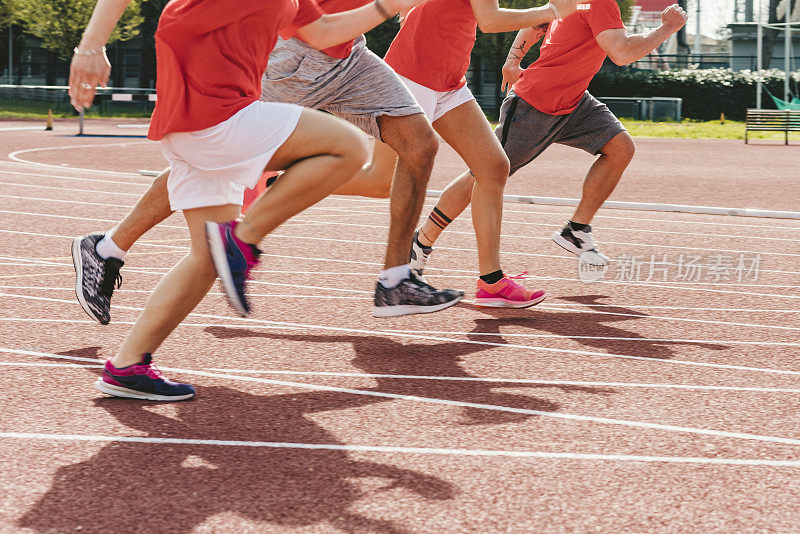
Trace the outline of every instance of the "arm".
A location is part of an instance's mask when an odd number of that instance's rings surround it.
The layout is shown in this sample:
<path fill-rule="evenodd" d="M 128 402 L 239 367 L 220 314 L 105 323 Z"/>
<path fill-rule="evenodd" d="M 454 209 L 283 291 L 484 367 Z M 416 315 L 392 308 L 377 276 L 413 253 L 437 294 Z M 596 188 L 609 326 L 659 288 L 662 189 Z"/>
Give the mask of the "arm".
<path fill-rule="evenodd" d="M 519 31 L 512 45 L 502 69 L 501 91 L 506 92 L 519 78 L 523 70 L 520 66 L 522 60 L 532 46 L 542 38 L 547 29 L 547 24 L 530 28 L 525 28 Z"/>
<path fill-rule="evenodd" d="M 579 0 L 554 0 L 542 7 L 526 9 L 510 9 L 500 8 L 497 0 L 471 0 L 472 8 L 480 30 L 485 33 L 496 33 L 512 31 L 548 23 L 558 18 L 566 17 L 576 11 Z"/>
<path fill-rule="evenodd" d="M 106 56 L 104 48 L 119 19 L 131 0 L 98 0 L 78 48 L 79 53 L 74 55 L 70 66 L 69 92 L 72 104 L 79 111 L 92 105 L 97 86 L 105 86 L 110 76 L 111 65 Z"/>
<path fill-rule="evenodd" d="M 424 2 L 424 0 L 376 0 L 359 8 L 334 14 L 326 14 L 311 23 L 297 29 L 297 35 L 304 41 L 313 47 L 321 50 L 352 40 L 382 23 L 400 12 L 407 12 L 415 6 Z"/>
<path fill-rule="evenodd" d="M 662 26 L 646 34 L 627 35 L 626 31 L 622 28 L 603 31 L 596 36 L 596 41 L 614 63 L 618 65 L 625 65 L 635 62 L 648 54 L 664 42 L 684 25 L 687 19 L 685 11 L 675 4 L 662 11 Z"/>

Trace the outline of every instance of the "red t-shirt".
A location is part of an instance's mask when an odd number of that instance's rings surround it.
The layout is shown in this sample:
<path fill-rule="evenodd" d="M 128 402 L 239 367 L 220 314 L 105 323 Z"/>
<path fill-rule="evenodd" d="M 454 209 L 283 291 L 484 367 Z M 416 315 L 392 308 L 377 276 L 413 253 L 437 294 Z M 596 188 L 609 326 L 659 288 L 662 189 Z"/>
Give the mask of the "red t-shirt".
<path fill-rule="evenodd" d="M 403 25 L 393 41 L 384 59 L 397 73 L 419 84 L 434 90 L 442 92 L 458 89 L 466 84 L 465 76 L 470 63 L 470 56 L 476 37 L 477 23 L 469 0 L 431 0 L 414 8 L 409 12 Z"/>
<path fill-rule="evenodd" d="M 258 100 L 261 93 L 261 80 L 270 53 L 275 45 L 279 30 L 287 26 L 303 26 L 323 15 L 314 0 L 171 0 L 163 10 L 155 36 L 157 61 L 157 91 L 158 99 L 152 118 L 148 138 L 159 141 L 168 133 L 202 130 L 223 122 L 245 107 Z"/>
<path fill-rule="evenodd" d="M 624 28 L 619 8 L 615 0 L 594 0 L 589 4 L 582 4 L 574 15 L 551 22 L 541 47 L 540 57 L 526 69 L 513 87 L 514 93 L 541 112 L 556 115 L 564 115 L 574 111 L 593 77 L 600 69 L 607 56 L 594 38 L 600 33 L 610 29 Z"/>
<path fill-rule="evenodd" d="M 361 7 L 373 1 L 374 0 L 318 0 L 318 5 L 325 13 L 332 14 L 347 11 Z M 354 41 L 349 41 L 323 50 L 324 53 L 332 57 L 342 59 L 349 57 L 351 53 Z M 296 29 L 303 25 L 297 25 L 294 29 L 290 30 L 286 29 L 280 32 L 281 38 L 286 39 L 293 37 L 300 39 L 296 34 Z"/>

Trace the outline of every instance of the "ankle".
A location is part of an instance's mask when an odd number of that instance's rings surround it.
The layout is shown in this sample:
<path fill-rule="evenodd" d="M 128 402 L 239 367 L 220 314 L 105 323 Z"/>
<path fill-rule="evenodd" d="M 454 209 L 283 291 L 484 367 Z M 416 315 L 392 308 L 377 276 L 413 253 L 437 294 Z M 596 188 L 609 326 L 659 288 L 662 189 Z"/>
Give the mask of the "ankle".
<path fill-rule="evenodd" d="M 480 276 L 479 278 L 483 281 L 488 284 L 493 284 L 498 282 L 503 279 L 504 275 L 502 270 L 497 270 Z"/>
<path fill-rule="evenodd" d="M 132 355 L 127 355 L 117 354 L 110 359 L 111 366 L 117 369 L 121 369 L 132 365 L 136 365 L 142 363 L 144 359 L 144 354 Z"/>
<path fill-rule="evenodd" d="M 430 230 L 426 230 L 423 225 L 418 231 L 416 239 L 417 245 L 423 248 L 432 248 L 435 243 L 435 237 L 432 239 L 430 236 Z"/>

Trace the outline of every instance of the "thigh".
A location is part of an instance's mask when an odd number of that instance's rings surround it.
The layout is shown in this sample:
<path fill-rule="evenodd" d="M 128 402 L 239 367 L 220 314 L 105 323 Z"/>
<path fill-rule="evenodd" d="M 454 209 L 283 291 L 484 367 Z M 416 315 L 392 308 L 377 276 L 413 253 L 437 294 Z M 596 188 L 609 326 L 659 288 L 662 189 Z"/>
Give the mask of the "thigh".
<path fill-rule="evenodd" d="M 598 155 L 606 144 L 626 130 L 614 114 L 602 103 L 586 92 L 576 109 L 570 114 L 567 122 L 557 142 L 569 146 L 581 149 L 593 155 Z"/>
<path fill-rule="evenodd" d="M 510 174 L 512 174 L 532 161 L 557 139 L 566 119 L 560 116 L 549 115 L 541 112 L 516 95 L 512 93 L 503 101 L 500 112 L 499 123 L 495 130 L 495 135 L 499 140 L 510 162 Z"/>
<path fill-rule="evenodd" d="M 474 99 L 453 108 L 433 123 L 433 127 L 441 136 L 461 157 L 475 175 L 480 175 L 482 170 L 486 168 L 494 170 L 496 165 L 507 164 L 507 159 L 499 142 L 494 134 L 490 124 Z"/>
<path fill-rule="evenodd" d="M 271 171 L 285 170 L 297 161 L 322 154 L 339 154 L 355 145 L 361 145 L 367 151 L 366 138 L 362 132 L 352 125 L 338 118 L 319 111 L 304 108 L 293 132 L 274 154 L 264 170 Z"/>

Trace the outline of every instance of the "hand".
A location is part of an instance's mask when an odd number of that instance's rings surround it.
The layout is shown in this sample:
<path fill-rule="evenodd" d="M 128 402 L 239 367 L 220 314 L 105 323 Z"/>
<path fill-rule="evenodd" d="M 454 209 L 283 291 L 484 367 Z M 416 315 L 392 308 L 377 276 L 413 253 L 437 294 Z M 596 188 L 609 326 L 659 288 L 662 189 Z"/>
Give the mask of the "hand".
<path fill-rule="evenodd" d="M 90 56 L 74 55 L 70 66 L 69 93 L 72 104 L 76 110 L 81 111 L 91 106 L 95 96 L 97 87 L 106 87 L 111 71 L 111 65 L 105 52 Z"/>
<path fill-rule="evenodd" d="M 523 71 L 518 61 L 507 60 L 502 68 L 501 92 L 507 92 L 520 77 Z"/>
<path fill-rule="evenodd" d="M 572 14 L 576 12 L 580 3 L 588 3 L 587 0 L 550 0 L 550 4 L 554 6 L 558 12 L 560 18 L 563 18 Z"/>
<path fill-rule="evenodd" d="M 676 32 L 684 26 L 688 18 L 687 13 L 677 4 L 673 4 L 665 9 L 661 14 L 662 22 L 662 26 L 667 29 L 672 33 Z"/>

